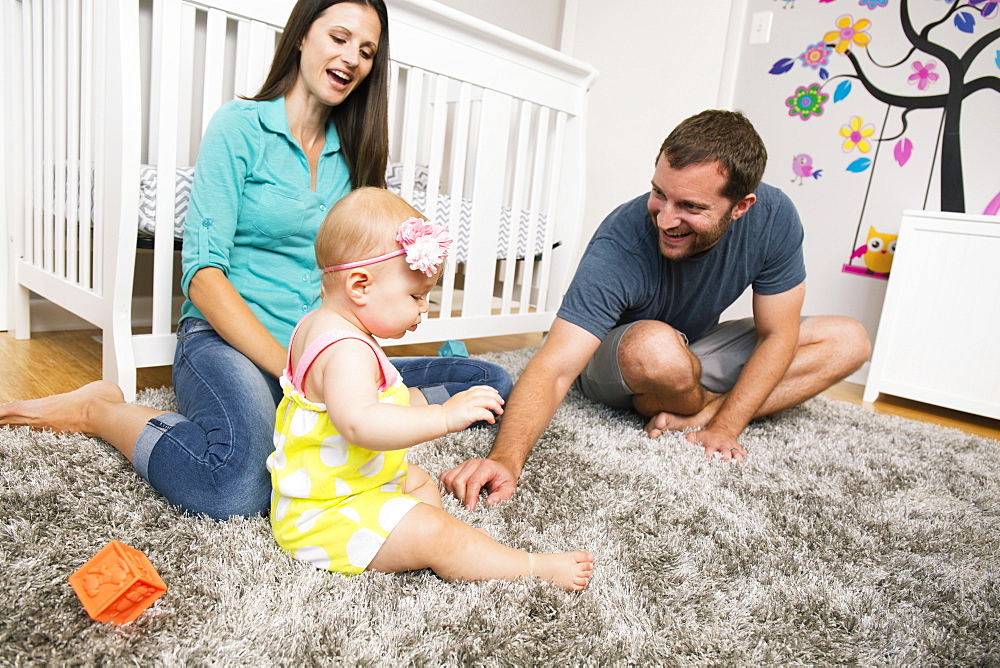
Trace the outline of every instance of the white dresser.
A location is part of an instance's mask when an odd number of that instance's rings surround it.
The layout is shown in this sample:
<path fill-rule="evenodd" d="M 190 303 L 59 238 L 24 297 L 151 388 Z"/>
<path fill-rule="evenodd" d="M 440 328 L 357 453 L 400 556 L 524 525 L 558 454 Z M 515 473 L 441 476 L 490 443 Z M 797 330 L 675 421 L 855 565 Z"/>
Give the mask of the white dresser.
<path fill-rule="evenodd" d="M 863 401 L 874 401 L 880 392 L 993 418 L 1000 419 L 1000 217 L 904 210 Z"/>

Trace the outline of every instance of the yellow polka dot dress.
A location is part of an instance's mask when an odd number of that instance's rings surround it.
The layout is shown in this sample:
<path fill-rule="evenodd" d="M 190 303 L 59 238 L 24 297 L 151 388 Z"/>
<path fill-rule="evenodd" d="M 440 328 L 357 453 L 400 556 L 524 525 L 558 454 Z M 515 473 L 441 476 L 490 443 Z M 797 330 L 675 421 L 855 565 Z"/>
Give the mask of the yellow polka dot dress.
<path fill-rule="evenodd" d="M 306 372 L 317 355 L 330 345 L 347 338 L 357 339 L 369 344 L 379 360 L 384 380 L 379 393 L 379 402 L 409 405 L 409 393 L 398 373 L 378 347 L 366 339 L 349 332 L 330 332 L 310 343 L 293 376 L 289 365 L 281 379 L 284 396 L 276 411 L 275 450 L 266 460 L 272 482 L 271 525 L 277 543 L 296 559 L 308 562 L 321 569 L 355 575 L 365 570 L 387 537 L 406 513 L 420 501 L 401 492 L 407 471 L 406 450 L 372 451 L 347 442 L 330 421 L 324 404 L 310 403 L 301 390 Z"/>

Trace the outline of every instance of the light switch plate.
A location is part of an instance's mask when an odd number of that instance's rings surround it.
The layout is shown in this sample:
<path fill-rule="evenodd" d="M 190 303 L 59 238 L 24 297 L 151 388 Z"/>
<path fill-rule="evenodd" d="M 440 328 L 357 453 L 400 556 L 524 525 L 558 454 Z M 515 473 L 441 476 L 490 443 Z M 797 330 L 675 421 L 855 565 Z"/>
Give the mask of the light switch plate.
<path fill-rule="evenodd" d="M 773 16 L 773 12 L 769 11 L 754 12 L 751 18 L 749 40 L 749 44 L 765 44 L 769 42 Z"/>

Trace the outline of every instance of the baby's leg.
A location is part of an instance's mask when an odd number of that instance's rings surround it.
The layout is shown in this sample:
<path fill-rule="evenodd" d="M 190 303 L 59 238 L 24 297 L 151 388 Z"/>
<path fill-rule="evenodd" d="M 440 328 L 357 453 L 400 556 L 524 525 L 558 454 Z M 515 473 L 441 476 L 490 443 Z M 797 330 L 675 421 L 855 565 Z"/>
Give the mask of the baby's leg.
<path fill-rule="evenodd" d="M 443 507 L 440 491 L 434 480 L 421 468 L 410 463 L 403 487 L 403 492 L 439 508 Z M 476 530 L 488 536 L 490 535 L 486 529 L 478 528 Z"/>
<path fill-rule="evenodd" d="M 441 508 L 442 502 L 440 493 L 436 484 L 429 474 L 418 466 L 409 463 L 407 473 L 402 488 L 402 492 L 410 495 L 428 504 Z"/>
<path fill-rule="evenodd" d="M 397 572 L 430 568 L 445 580 L 481 580 L 494 579 L 515 580 L 523 577 L 538 576 L 568 591 L 582 590 L 587 584 L 593 567 L 593 555 L 583 551 L 553 554 L 534 554 L 504 546 L 439 508 L 425 504 L 419 504 L 410 510 L 397 525 L 369 565 L 369 569 L 381 572 Z"/>

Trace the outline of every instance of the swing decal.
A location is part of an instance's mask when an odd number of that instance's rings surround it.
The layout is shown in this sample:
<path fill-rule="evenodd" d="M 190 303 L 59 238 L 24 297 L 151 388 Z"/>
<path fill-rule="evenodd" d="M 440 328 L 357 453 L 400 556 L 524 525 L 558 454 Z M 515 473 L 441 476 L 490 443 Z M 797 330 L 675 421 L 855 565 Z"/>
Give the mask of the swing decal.
<path fill-rule="evenodd" d="M 832 200 L 845 201 L 848 187 L 852 203 L 861 201 L 853 239 L 844 252 L 843 272 L 883 279 L 890 274 L 898 216 L 884 213 L 885 203 L 903 199 L 903 208 L 935 208 L 949 212 L 982 211 L 988 215 L 1000 215 L 1000 196 L 993 182 L 983 191 L 983 174 L 963 164 L 963 143 L 988 137 L 995 128 L 963 119 L 963 112 L 982 114 L 982 105 L 992 105 L 991 117 L 1000 111 L 1000 27 L 992 23 L 1000 12 L 1000 0 L 958 0 L 945 3 L 929 0 L 861 0 L 827 9 L 832 0 L 821 0 L 814 4 L 799 3 L 796 17 L 804 10 L 824 13 L 830 18 L 793 23 L 813 26 L 802 34 L 801 49 L 771 62 L 769 75 L 796 79 L 782 98 L 788 132 L 806 139 L 792 157 L 792 183 L 828 191 Z M 822 20 L 826 29 L 815 30 Z M 824 171 L 832 177 L 820 180 Z"/>

